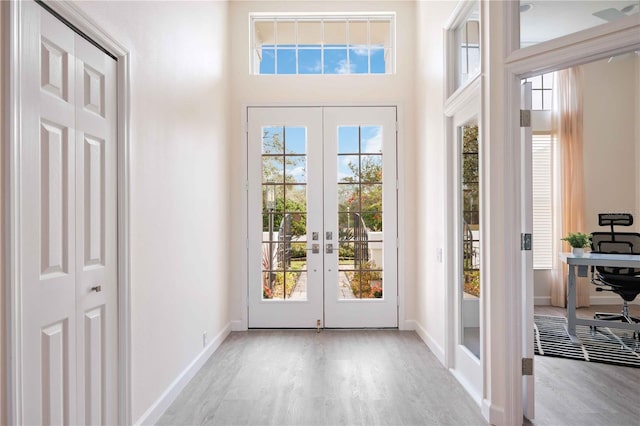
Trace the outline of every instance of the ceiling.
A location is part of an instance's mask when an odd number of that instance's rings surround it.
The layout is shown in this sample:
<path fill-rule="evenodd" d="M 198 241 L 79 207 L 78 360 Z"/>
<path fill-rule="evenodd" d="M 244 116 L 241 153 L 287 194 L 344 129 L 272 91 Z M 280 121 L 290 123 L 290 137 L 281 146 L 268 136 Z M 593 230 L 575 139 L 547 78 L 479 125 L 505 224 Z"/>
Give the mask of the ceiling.
<path fill-rule="evenodd" d="M 613 0 L 597 1 L 576 1 L 520 0 L 522 11 L 524 5 L 532 6 L 525 12 L 521 12 L 521 45 L 524 47 L 606 23 L 610 20 L 617 20 L 631 15 L 640 21 L 640 0 L 630 1 L 617 1 Z M 592 15 L 594 13 L 600 13 L 604 18 Z"/>

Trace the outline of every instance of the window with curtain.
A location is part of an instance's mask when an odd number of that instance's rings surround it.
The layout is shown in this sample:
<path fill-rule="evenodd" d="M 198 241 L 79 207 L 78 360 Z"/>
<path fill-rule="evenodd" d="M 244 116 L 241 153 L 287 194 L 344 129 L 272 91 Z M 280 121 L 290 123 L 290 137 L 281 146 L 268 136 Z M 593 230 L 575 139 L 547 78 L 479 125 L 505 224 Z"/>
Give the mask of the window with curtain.
<path fill-rule="evenodd" d="M 532 128 L 533 132 L 532 141 L 532 167 L 533 219 L 533 264 L 535 270 L 548 270 L 553 268 L 554 230 L 554 179 L 559 178 L 554 173 L 554 147 L 551 132 L 552 128 L 551 121 L 555 72 L 533 76 L 524 80 L 532 83 Z"/>

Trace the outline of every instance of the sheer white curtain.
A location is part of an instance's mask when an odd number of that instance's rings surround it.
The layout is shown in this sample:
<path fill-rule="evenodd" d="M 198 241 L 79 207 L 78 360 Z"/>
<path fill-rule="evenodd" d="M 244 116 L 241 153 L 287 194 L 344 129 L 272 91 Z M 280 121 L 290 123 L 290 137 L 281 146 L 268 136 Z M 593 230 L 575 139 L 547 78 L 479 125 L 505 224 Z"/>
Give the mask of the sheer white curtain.
<path fill-rule="evenodd" d="M 585 232 L 584 219 L 584 181 L 583 158 L 583 115 L 582 72 L 581 67 L 573 67 L 556 73 L 554 92 L 553 127 L 552 132 L 554 139 L 558 161 L 557 169 L 560 177 L 558 181 L 557 214 L 554 215 L 554 264 L 553 277 L 551 285 L 551 304 L 555 306 L 566 306 L 567 267 L 559 260 L 559 252 L 572 250 L 566 242 L 561 242 L 560 238 L 570 232 Z M 589 306 L 589 284 L 587 278 L 577 278 L 577 306 Z"/>

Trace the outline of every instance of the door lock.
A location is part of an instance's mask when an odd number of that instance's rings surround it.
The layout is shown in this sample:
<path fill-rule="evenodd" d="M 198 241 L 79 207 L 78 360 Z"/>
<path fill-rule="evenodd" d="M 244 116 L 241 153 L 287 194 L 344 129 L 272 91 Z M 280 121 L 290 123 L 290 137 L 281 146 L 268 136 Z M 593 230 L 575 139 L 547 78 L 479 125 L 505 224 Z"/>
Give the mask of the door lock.
<path fill-rule="evenodd" d="M 320 253 L 320 244 L 314 243 L 313 245 L 312 243 L 312 248 L 310 249 L 314 255 Z M 309 250 L 308 248 L 307 250 Z"/>
<path fill-rule="evenodd" d="M 326 254 L 332 254 L 333 252 L 333 244 L 329 243 L 330 244 L 326 244 L 326 251 L 325 249 Z"/>

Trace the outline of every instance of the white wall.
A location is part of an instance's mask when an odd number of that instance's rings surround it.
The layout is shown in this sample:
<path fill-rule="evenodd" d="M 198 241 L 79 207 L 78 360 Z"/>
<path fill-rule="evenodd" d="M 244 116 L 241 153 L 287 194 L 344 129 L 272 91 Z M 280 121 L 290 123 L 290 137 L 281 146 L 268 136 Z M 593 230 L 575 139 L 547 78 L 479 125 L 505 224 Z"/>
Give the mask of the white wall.
<path fill-rule="evenodd" d="M 638 78 L 635 56 L 619 57 L 610 62 L 606 60 L 597 62 L 584 66 L 584 159 L 585 181 L 585 222 L 587 231 L 607 230 L 598 226 L 598 213 L 609 212 L 632 212 L 636 223 L 640 220 L 640 212 L 637 208 L 637 198 L 640 185 L 636 178 L 640 166 L 637 161 L 637 150 L 640 145 L 640 139 L 635 131 L 640 115 L 637 105 L 639 94 L 636 89 Z M 619 303 L 621 298 L 611 293 L 597 293 L 592 285 L 591 290 L 591 303 Z"/>
<path fill-rule="evenodd" d="M 246 306 L 242 302 L 242 286 L 246 285 L 245 260 L 240 254 L 244 252 L 244 241 L 239 237 L 243 232 L 243 216 L 244 177 L 240 175 L 244 161 L 242 148 L 246 141 L 242 128 L 241 116 L 243 106 L 265 104 L 292 105 L 322 105 L 387 104 L 399 106 L 400 133 L 398 138 L 401 192 L 408 195 L 401 198 L 399 210 L 400 235 L 401 243 L 399 264 L 401 285 L 405 284 L 404 299 L 407 319 L 414 319 L 414 231 L 410 226 L 403 235 L 404 226 L 415 223 L 414 188 L 414 151 L 415 147 L 414 120 L 414 66 L 415 48 L 414 35 L 415 21 L 414 17 L 415 5 L 413 1 L 346 2 L 330 1 L 321 2 L 304 0 L 300 1 L 234 1 L 230 3 L 231 73 L 233 77 L 229 108 L 231 112 L 231 163 L 236 171 L 230 189 L 232 195 L 231 209 L 234 213 L 231 224 L 232 235 L 239 236 L 231 241 L 231 252 L 238 254 L 232 260 L 232 297 L 231 301 L 232 319 L 239 321 L 246 320 Z M 249 74 L 249 12 L 276 12 L 280 11 L 295 12 L 312 12 L 385 11 L 397 13 L 397 75 L 350 75 L 258 76 Z"/>
<path fill-rule="evenodd" d="M 456 6 L 456 2 L 431 2 L 421 1 L 416 3 L 416 53 L 416 82 L 415 86 L 416 98 L 415 108 L 416 122 L 416 153 L 415 157 L 416 179 L 415 205 L 417 219 L 415 232 L 417 244 L 415 250 L 417 260 L 416 265 L 416 317 L 418 331 L 429 344 L 432 351 L 444 362 L 446 313 L 445 308 L 446 303 L 445 296 L 446 287 L 444 263 L 437 259 L 438 250 L 444 249 L 447 237 L 445 226 L 445 210 L 446 200 L 445 187 L 446 177 L 445 126 L 443 106 L 444 98 L 443 27 Z"/>
<path fill-rule="evenodd" d="M 637 191 L 636 171 L 639 167 L 636 161 L 636 148 L 638 144 L 636 133 L 636 126 L 640 116 L 640 111 L 636 109 L 638 93 L 636 89 L 637 77 L 636 61 L 634 57 L 619 57 L 611 61 L 600 61 L 583 66 L 584 78 L 584 149 L 585 191 L 585 223 L 588 231 L 599 230 L 597 214 L 604 212 L 633 212 L 636 220 L 640 220 L 640 211 L 636 211 L 636 197 Z"/>
<path fill-rule="evenodd" d="M 83 2 L 78 5 L 118 41 L 131 49 L 131 239 L 132 419 L 138 420 L 177 377 L 203 351 L 203 332 L 207 332 L 209 340 L 224 331 L 229 322 L 228 301 L 230 252 L 226 243 L 234 236 L 228 232 L 230 219 L 229 201 L 228 134 L 228 35 L 226 2 Z"/>

